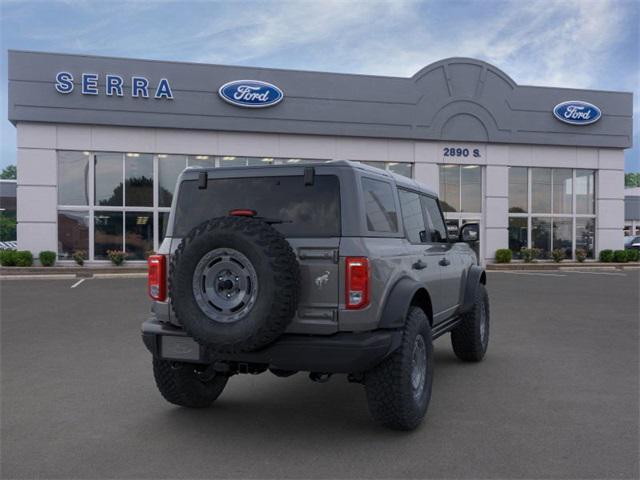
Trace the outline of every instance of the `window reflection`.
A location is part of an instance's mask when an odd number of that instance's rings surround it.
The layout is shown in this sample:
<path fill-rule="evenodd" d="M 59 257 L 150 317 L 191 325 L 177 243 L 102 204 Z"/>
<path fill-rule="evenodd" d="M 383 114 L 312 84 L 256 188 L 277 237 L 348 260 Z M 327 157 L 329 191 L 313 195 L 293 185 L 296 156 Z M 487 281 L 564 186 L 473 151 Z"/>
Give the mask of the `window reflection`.
<path fill-rule="evenodd" d="M 559 214 L 572 213 L 572 197 L 573 193 L 572 182 L 573 173 L 571 169 L 553 169 L 553 213 Z"/>
<path fill-rule="evenodd" d="M 170 207 L 172 200 L 178 176 L 186 167 L 186 157 L 178 155 L 158 155 L 158 207 Z"/>
<path fill-rule="evenodd" d="M 145 253 L 150 252 L 153 248 L 153 214 L 150 212 L 127 212 L 125 219 L 125 250 L 127 253 L 127 259 L 132 260 L 145 260 Z"/>
<path fill-rule="evenodd" d="M 566 258 L 572 258 L 573 255 L 572 250 L 572 231 L 573 227 L 571 218 L 557 218 L 553 218 L 553 249 L 559 249 L 564 251 Z"/>
<path fill-rule="evenodd" d="M 95 205 L 104 206 L 123 206 L 123 155 L 119 153 L 96 153 L 95 158 L 94 176 L 95 180 Z"/>
<path fill-rule="evenodd" d="M 456 212 L 460 210 L 460 167 L 457 165 L 441 165 L 439 170 L 440 174 L 440 178 L 439 182 L 440 188 L 440 200 L 443 211 L 448 212 Z"/>
<path fill-rule="evenodd" d="M 58 205 L 88 205 L 89 199 L 89 164 L 90 156 L 89 152 L 61 151 L 58 155 Z"/>
<path fill-rule="evenodd" d="M 125 196 L 126 206 L 153 206 L 153 156 L 148 154 L 128 153 L 125 156 L 125 179 L 126 183 Z"/>
<path fill-rule="evenodd" d="M 551 213 L 551 169 L 547 168 L 531 168 L 532 210 L 533 213 Z"/>
<path fill-rule="evenodd" d="M 166 232 L 169 219 L 170 212 L 158 212 L 158 233 L 159 237 L 158 244 L 160 245 L 166 236 Z"/>
<path fill-rule="evenodd" d="M 526 213 L 528 210 L 528 176 L 526 167 L 509 167 L 509 213 Z"/>
<path fill-rule="evenodd" d="M 123 250 L 123 212 L 106 212 L 98 211 L 94 213 L 94 234 L 95 238 L 94 245 L 94 255 L 95 259 L 108 259 L 107 250 Z"/>
<path fill-rule="evenodd" d="M 362 178 L 362 186 L 364 198 L 367 227 L 369 231 L 376 232 L 397 232 L 397 218 L 392 189 L 390 183 L 366 178 Z"/>
<path fill-rule="evenodd" d="M 481 212 L 482 199 L 481 188 L 481 168 L 477 165 L 466 165 L 461 167 L 461 212 Z"/>
<path fill-rule="evenodd" d="M 412 164 L 408 163 L 402 163 L 390 162 L 386 164 L 388 165 L 388 170 L 392 172 L 412 179 Z"/>
<path fill-rule="evenodd" d="M 408 240 L 412 243 L 421 243 L 426 241 L 426 230 L 422 208 L 419 195 L 413 192 L 398 189 L 401 206 L 401 210 L 404 226 Z"/>
<path fill-rule="evenodd" d="M 212 167 L 215 167 L 215 157 L 207 155 L 196 155 L 194 156 L 188 156 L 188 166 Z"/>
<path fill-rule="evenodd" d="M 550 258 L 551 236 L 551 219 L 542 217 L 532 217 L 532 228 L 531 235 L 532 247 L 535 248 L 540 249 L 540 258 Z"/>
<path fill-rule="evenodd" d="M 595 238 L 595 218 L 576 218 L 576 249 L 584 249 L 587 253 L 587 258 L 594 258 Z"/>
<path fill-rule="evenodd" d="M 88 256 L 89 244 L 89 211 L 58 211 L 57 222 L 58 220 L 58 255 L 60 259 L 71 259 L 74 252 L 81 250 Z"/>
<path fill-rule="evenodd" d="M 576 170 L 575 196 L 576 198 L 576 213 L 581 214 L 595 214 L 595 172 L 592 170 Z"/>
<path fill-rule="evenodd" d="M 517 217 L 509 218 L 508 232 L 509 238 L 509 248 L 512 252 L 514 258 L 520 258 L 521 249 L 527 247 L 528 241 L 528 228 L 527 224 L 528 222 L 527 218 Z"/>

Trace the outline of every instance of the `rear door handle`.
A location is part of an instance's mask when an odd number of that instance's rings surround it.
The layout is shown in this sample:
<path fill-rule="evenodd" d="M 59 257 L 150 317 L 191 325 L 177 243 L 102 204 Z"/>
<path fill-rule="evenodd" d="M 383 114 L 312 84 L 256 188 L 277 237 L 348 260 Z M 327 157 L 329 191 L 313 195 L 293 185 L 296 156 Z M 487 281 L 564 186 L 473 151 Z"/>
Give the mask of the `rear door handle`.
<path fill-rule="evenodd" d="M 443 266 L 447 266 L 450 265 L 450 261 L 445 257 L 444 257 L 439 261 L 439 265 Z"/>
<path fill-rule="evenodd" d="M 427 267 L 427 264 L 422 261 L 423 260 L 419 260 L 414 263 L 413 262 L 412 268 L 417 270 L 421 270 Z"/>

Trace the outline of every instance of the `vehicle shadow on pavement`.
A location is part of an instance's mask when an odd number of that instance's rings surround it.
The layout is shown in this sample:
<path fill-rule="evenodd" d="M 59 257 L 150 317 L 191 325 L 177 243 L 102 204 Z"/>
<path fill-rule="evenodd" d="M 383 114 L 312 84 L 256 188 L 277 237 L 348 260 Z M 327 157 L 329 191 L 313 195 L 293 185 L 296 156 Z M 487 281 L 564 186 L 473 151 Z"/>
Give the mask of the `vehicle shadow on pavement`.
<path fill-rule="evenodd" d="M 318 384 L 310 381 L 304 371 L 287 378 L 277 378 L 268 373 L 257 376 L 244 375 L 231 377 L 225 391 L 212 407 L 204 409 L 190 409 L 164 404 L 162 409 L 156 410 L 152 420 L 156 428 L 158 420 L 164 422 L 166 428 L 174 432 L 181 431 L 188 435 L 196 429 L 202 435 L 209 434 L 213 437 L 223 437 L 230 432 L 242 431 L 244 435 L 262 435 L 274 431 L 299 438 L 310 438 L 316 433 L 352 433 L 357 437 L 372 433 L 395 436 L 408 434 L 386 429 L 373 422 L 368 413 L 365 390 L 362 385 L 348 383 L 345 375 L 334 375 L 327 384 Z M 449 369 L 458 367 L 462 364 L 446 347 L 435 351 L 436 383 L 438 378 L 446 376 Z M 434 395 L 444 394 L 434 390 Z M 428 413 L 424 424 L 428 424 Z M 158 402 L 164 401 L 158 397 Z"/>

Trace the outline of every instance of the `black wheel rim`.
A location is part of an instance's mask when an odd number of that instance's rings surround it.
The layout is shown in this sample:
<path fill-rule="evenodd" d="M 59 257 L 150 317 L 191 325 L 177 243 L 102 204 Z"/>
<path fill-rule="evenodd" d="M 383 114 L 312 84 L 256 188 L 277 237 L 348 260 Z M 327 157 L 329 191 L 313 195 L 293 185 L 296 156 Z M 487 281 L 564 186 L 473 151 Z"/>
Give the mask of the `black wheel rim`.
<path fill-rule="evenodd" d="M 207 317 L 218 322 L 227 323 L 235 322 L 246 316 L 251 310 L 257 299 L 259 285 L 256 271 L 251 262 L 245 255 L 238 251 L 230 248 L 218 248 L 209 252 L 200 259 L 194 271 L 192 285 L 194 297 L 199 307 Z"/>

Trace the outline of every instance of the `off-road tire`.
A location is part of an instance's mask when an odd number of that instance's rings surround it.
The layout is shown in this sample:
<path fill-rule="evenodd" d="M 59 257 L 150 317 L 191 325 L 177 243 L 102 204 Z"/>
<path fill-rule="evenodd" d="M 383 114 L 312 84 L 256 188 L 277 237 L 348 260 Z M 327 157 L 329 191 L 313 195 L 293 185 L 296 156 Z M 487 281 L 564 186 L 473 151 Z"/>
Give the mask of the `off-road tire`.
<path fill-rule="evenodd" d="M 175 252 L 170 266 L 169 287 L 174 312 L 186 331 L 199 343 L 216 352 L 244 352 L 257 350 L 276 340 L 285 330 L 296 312 L 300 290 L 299 265 L 295 254 L 284 236 L 268 224 L 258 219 L 243 217 L 218 217 L 203 223 L 193 229 L 183 240 Z M 193 292 L 193 277 L 196 266 L 203 256 L 217 248 L 230 248 L 240 252 L 248 258 L 256 272 L 258 281 L 257 298 L 248 315 L 229 323 L 215 321 L 204 313 L 198 305 Z"/>
<path fill-rule="evenodd" d="M 212 380 L 205 382 L 198 377 L 195 371 L 198 365 L 157 359 L 153 359 L 153 368 L 156 384 L 161 394 L 168 402 L 180 406 L 192 408 L 207 408 L 219 397 L 226 385 L 228 377 L 216 375 Z"/>
<path fill-rule="evenodd" d="M 412 306 L 408 312 L 401 345 L 398 349 L 372 370 L 366 373 L 364 381 L 369 410 L 374 420 L 387 427 L 398 430 L 413 430 L 420 424 L 426 413 L 431 396 L 433 373 L 433 351 L 431 329 L 427 316 L 422 309 Z M 413 354 L 416 339 L 420 334 L 424 342 L 426 358 L 426 369 L 422 394 L 416 399 L 412 385 Z"/>
<path fill-rule="evenodd" d="M 451 331 L 451 342 L 455 355 L 461 360 L 471 362 L 480 362 L 484 357 L 488 347 L 490 326 L 489 317 L 489 300 L 486 288 L 482 283 L 477 285 L 473 307 L 470 311 L 464 314 L 462 322 Z M 484 332 L 482 335 L 482 324 L 484 321 Z"/>

